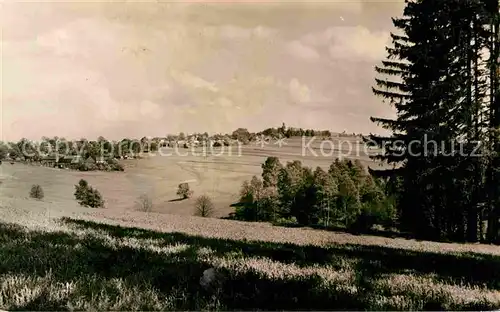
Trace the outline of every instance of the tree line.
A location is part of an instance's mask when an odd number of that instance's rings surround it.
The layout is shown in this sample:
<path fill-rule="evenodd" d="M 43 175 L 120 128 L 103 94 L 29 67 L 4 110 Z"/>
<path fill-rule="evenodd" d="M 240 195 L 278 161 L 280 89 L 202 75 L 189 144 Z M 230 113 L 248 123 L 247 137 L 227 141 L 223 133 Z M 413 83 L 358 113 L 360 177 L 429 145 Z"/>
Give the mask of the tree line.
<path fill-rule="evenodd" d="M 145 137 L 139 140 L 134 140 L 126 138 L 118 141 L 110 141 L 101 136 L 96 140 L 81 139 L 72 141 L 64 138 L 54 137 L 53 138 L 43 137 L 41 141 L 36 142 L 23 138 L 17 142 L 4 142 L 0 143 L 0 160 L 5 159 L 8 154 L 11 159 L 19 158 L 23 160 L 39 160 L 44 156 L 55 154 L 63 156 L 79 155 L 85 158 L 92 157 L 96 159 L 102 156 L 115 157 L 123 156 L 128 153 L 138 154 L 145 151 L 157 151 L 159 146 L 157 140 L 151 140 Z"/>
<path fill-rule="evenodd" d="M 43 137 L 38 142 L 23 138 L 16 142 L 0 142 L 0 161 L 6 159 L 8 154 L 11 159 L 31 160 L 38 161 L 45 155 L 55 154 L 73 156 L 79 155 L 85 158 L 92 157 L 96 159 L 102 156 L 117 158 L 126 154 L 137 155 L 143 152 L 156 152 L 160 147 L 165 146 L 167 142 L 178 141 L 182 141 L 192 138 L 197 138 L 200 142 L 205 142 L 209 140 L 217 141 L 215 147 L 222 141 L 224 141 L 223 145 L 230 146 L 230 139 L 238 140 L 244 144 L 254 141 L 261 135 L 272 137 L 315 136 L 331 137 L 331 132 L 328 130 L 317 131 L 319 130 L 286 127 L 284 123 L 281 127 L 273 128 L 269 128 L 259 132 L 250 132 L 245 128 L 239 128 L 235 130 L 230 134 L 217 134 L 209 135 L 207 132 L 188 135 L 181 131 L 178 135 L 169 134 L 164 137 L 156 137 L 152 138 L 144 137 L 138 140 L 129 138 L 124 138 L 120 140 L 108 140 L 102 136 L 98 137 L 97 140 L 90 140 L 83 138 L 76 140 L 68 140 L 62 137 Z"/>
<path fill-rule="evenodd" d="M 392 44 L 386 48 L 388 57 L 375 69 L 378 76 L 372 89 L 374 94 L 381 97 L 396 109 L 396 119 L 371 117 L 372 121 L 392 132 L 389 136 L 372 135 L 365 137 L 365 142 L 381 148 L 382 153 L 372 158 L 394 165 L 392 169 L 369 169 L 369 175 L 358 175 L 359 165 L 336 161 L 326 174 L 320 169 L 313 171 L 295 160 L 281 167 L 275 159 L 266 161 L 262 178 L 255 177 L 242 186 L 242 204 L 234 214 L 239 218 L 268 221 L 278 218 L 294 217 L 299 224 L 325 223 L 333 220 L 348 226 L 366 223 L 369 216 L 378 214 L 396 216 L 398 228 L 421 239 L 500 243 L 500 164 L 499 11 L 498 0 L 407 0 L 402 17 L 392 19 L 397 32 L 391 33 Z M 271 176 L 268 167 L 275 168 Z"/>
<path fill-rule="evenodd" d="M 231 217 L 236 219 L 250 221 L 263 221 L 281 223 L 294 223 L 304 226 L 341 226 L 348 229 L 359 230 L 369 230 L 373 225 L 378 224 L 393 228 L 397 223 L 397 214 L 392 189 L 383 179 L 373 177 L 358 160 L 353 161 L 346 159 L 334 161 L 326 171 L 320 167 L 313 169 L 303 165 L 300 161 L 291 161 L 283 165 L 277 157 L 268 157 L 262 167 L 262 174 L 260 178 L 255 176 L 250 180 L 243 183 L 240 193 L 240 201 Z"/>
<path fill-rule="evenodd" d="M 394 165 L 394 170 L 372 170 L 373 174 L 386 180 L 399 181 L 396 202 L 400 216 L 401 228 L 423 239 L 499 243 L 500 193 L 500 143 L 499 58 L 499 0 L 413 0 L 407 1 L 402 17 L 392 19 L 398 32 L 391 34 L 392 44 L 386 48 L 388 57 L 375 70 L 378 75 L 372 92 L 394 106 L 398 116 L 394 119 L 372 117 L 372 121 L 393 133 L 389 136 L 370 135 L 369 141 L 382 148 L 384 152 L 374 157 Z"/>
<path fill-rule="evenodd" d="M 283 137 L 288 138 L 300 136 L 312 137 L 314 136 L 331 137 L 332 133 L 328 130 L 321 130 L 307 129 L 290 127 L 286 127 L 284 122 L 281 127 L 273 128 L 268 128 L 256 134 L 258 135 L 262 135 L 274 137 Z"/>
<path fill-rule="evenodd" d="M 281 127 L 275 127 L 267 128 L 262 131 L 258 132 L 250 132 L 245 128 L 239 128 L 232 132 L 231 138 L 238 140 L 244 144 L 248 144 L 250 142 L 255 141 L 263 136 L 271 138 L 280 138 L 303 137 L 303 136 L 308 137 L 320 136 L 325 138 L 329 138 L 333 135 L 330 130 L 321 130 L 307 129 L 291 127 L 286 127 L 284 122 Z M 344 131 L 343 135 L 346 135 Z"/>

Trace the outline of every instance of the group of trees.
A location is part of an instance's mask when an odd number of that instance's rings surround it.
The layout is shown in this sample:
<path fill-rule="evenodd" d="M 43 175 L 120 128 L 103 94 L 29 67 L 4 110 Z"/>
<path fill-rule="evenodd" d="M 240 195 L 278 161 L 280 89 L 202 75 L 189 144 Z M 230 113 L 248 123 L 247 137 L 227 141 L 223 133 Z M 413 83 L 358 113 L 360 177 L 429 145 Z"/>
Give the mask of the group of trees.
<path fill-rule="evenodd" d="M 90 157 L 97 159 L 101 157 L 114 158 L 118 158 L 125 155 L 136 156 L 143 152 L 145 153 L 158 151 L 161 146 L 166 146 L 168 142 L 179 140 L 185 140 L 189 137 L 181 131 L 178 135 L 168 135 L 163 138 L 158 137 L 152 138 L 143 137 L 139 140 L 127 138 L 120 140 L 108 140 L 101 136 L 96 140 L 88 140 L 84 138 L 77 140 L 68 140 L 64 138 L 56 137 L 44 137 L 39 141 L 33 141 L 23 138 L 17 142 L 0 142 L 0 161 L 7 158 L 34 161 L 39 161 L 45 156 L 55 154 L 62 156 L 80 156 L 84 158 Z M 330 137 L 331 134 L 329 130 L 319 131 L 311 129 L 293 128 L 287 128 L 284 123 L 280 128 L 269 128 L 257 133 L 250 132 L 245 128 L 237 128 L 231 135 L 215 134 L 210 136 L 207 132 L 203 133 L 192 134 L 202 142 L 206 142 L 211 139 L 220 145 L 230 145 L 230 139 L 234 139 L 246 144 L 256 140 L 257 136 L 262 135 L 276 138 L 278 137 L 311 136 L 317 136 Z"/>
<path fill-rule="evenodd" d="M 374 170 L 372 174 L 400 181 L 396 201 L 401 216 L 400 220 L 402 229 L 412 232 L 419 238 L 440 240 L 500 242 L 499 229 L 500 205 L 500 150 L 499 49 L 499 0 L 413 0 L 407 1 L 403 16 L 392 20 L 399 33 L 392 33 L 392 46 L 387 47 L 388 57 L 375 71 L 380 75 L 376 80 L 375 94 L 389 101 L 397 111 L 397 119 L 371 118 L 384 128 L 393 131 L 389 137 L 372 135 L 369 140 L 385 150 L 376 158 L 395 165 L 393 170 Z"/>
<path fill-rule="evenodd" d="M 247 144 L 255 139 L 255 135 L 254 133 L 250 133 L 246 128 L 238 128 L 233 132 L 231 137 L 236 140 L 237 140 L 243 144 Z"/>
<path fill-rule="evenodd" d="M 8 154 L 11 159 L 17 159 L 39 161 L 44 156 L 53 154 L 57 154 L 61 156 L 74 156 L 78 155 L 84 158 L 91 157 L 95 159 L 103 157 L 117 158 L 129 154 L 139 154 L 140 152 L 157 151 L 159 146 L 159 139 L 149 139 L 145 137 L 139 140 L 134 140 L 126 138 L 119 141 L 110 141 L 101 136 L 96 140 L 81 139 L 72 141 L 57 137 L 51 138 L 43 137 L 41 141 L 36 142 L 23 138 L 17 142 L 4 142 L 0 143 L 0 160 L 5 159 Z"/>
<path fill-rule="evenodd" d="M 319 130 L 297 128 L 289 127 L 287 128 L 283 122 L 282 127 L 272 128 L 268 128 L 260 132 L 256 133 L 250 132 L 245 128 L 239 128 L 234 131 L 231 136 L 232 139 L 236 139 L 244 144 L 248 144 L 248 143 L 256 140 L 258 136 L 265 135 L 263 136 L 274 138 L 283 138 L 300 137 L 304 136 L 309 137 L 317 136 L 326 137 L 331 137 L 331 132 L 328 130 L 317 131 Z"/>
<path fill-rule="evenodd" d="M 371 176 L 359 161 L 343 160 L 334 160 L 327 172 L 318 166 L 314 171 L 310 168 L 302 165 L 300 161 L 287 162 L 285 166 L 275 157 L 268 157 L 262 167 L 262 178 L 255 176 L 250 180 L 243 183 L 240 194 L 240 201 L 234 214 L 234 218 L 249 221 L 268 221 L 273 222 L 292 219 L 300 225 L 342 226 L 352 229 L 367 229 L 376 223 L 391 227 L 396 223 L 396 213 L 393 199 L 389 193 L 390 189 L 384 181 Z"/>
<path fill-rule="evenodd" d="M 311 137 L 315 136 L 330 137 L 332 133 L 328 130 L 321 130 L 321 131 L 310 129 L 297 128 L 289 127 L 287 128 L 283 122 L 282 127 L 274 128 L 268 128 L 263 131 L 258 133 L 266 136 L 275 137 L 284 137 L 288 138 L 300 136 L 301 138 L 302 136 Z"/>
<path fill-rule="evenodd" d="M 74 196 L 77 201 L 81 206 L 95 208 L 100 208 L 104 207 L 104 201 L 99 191 L 90 186 L 86 180 L 81 179 L 77 185 L 75 185 L 75 191 Z M 44 192 L 42 187 L 38 184 L 34 184 L 31 188 L 29 194 L 30 198 L 41 200 L 44 198 Z"/>

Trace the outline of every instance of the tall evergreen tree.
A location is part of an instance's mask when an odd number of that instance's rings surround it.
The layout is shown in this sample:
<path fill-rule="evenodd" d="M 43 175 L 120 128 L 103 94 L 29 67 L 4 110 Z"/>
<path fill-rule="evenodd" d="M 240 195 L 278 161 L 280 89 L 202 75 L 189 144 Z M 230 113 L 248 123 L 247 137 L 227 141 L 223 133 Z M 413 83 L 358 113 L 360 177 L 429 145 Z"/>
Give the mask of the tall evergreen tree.
<path fill-rule="evenodd" d="M 403 34 L 391 34 L 393 47 L 387 48 L 389 58 L 376 68 L 376 73 L 395 77 L 391 80 L 376 79 L 377 88 L 373 88 L 373 92 L 387 100 L 396 108 L 397 116 L 395 120 L 371 118 L 383 127 L 393 132 L 390 137 L 370 136 L 370 141 L 386 150 L 375 158 L 399 165 L 397 169 L 373 173 L 389 175 L 400 174 L 402 182 L 400 201 L 401 222 L 404 229 L 426 238 L 444 238 L 477 240 L 479 235 L 479 224 L 483 202 L 484 158 L 470 156 L 474 142 L 483 140 L 485 86 L 482 51 L 485 47 L 489 33 L 484 31 L 483 25 L 486 17 L 485 1 L 476 0 L 452 0 L 446 1 L 421 0 L 406 2 L 403 18 L 393 19 L 394 26 Z M 461 149 L 454 144 L 462 140 Z M 492 181 L 495 175 L 491 174 Z"/>
<path fill-rule="evenodd" d="M 499 5 L 498 0 L 485 0 L 485 18 L 488 23 L 489 41 L 488 39 L 489 62 L 489 143 L 489 148 L 492 152 L 489 159 L 487 174 L 487 184 L 486 191 L 488 199 L 487 214 L 488 225 L 487 234 L 487 241 L 499 243 L 500 194 L 500 139 L 499 135 L 500 123 L 500 87 L 499 82 L 500 78 L 499 63 L 500 42 L 499 25 Z"/>

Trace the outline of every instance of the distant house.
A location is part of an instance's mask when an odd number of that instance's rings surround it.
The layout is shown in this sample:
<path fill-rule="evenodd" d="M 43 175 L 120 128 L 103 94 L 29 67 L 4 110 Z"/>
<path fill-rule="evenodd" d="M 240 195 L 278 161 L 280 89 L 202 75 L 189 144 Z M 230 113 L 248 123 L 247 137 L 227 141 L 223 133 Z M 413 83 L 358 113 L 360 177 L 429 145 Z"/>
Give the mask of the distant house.
<path fill-rule="evenodd" d="M 24 157 L 24 161 L 29 163 L 33 162 L 36 158 L 34 155 L 25 155 Z"/>
<path fill-rule="evenodd" d="M 56 156 L 52 155 L 43 157 L 42 158 L 40 162 L 42 166 L 53 167 L 55 167 L 58 162 L 58 158 Z"/>
<path fill-rule="evenodd" d="M 57 161 L 57 166 L 58 164 L 60 168 L 68 168 L 73 167 L 73 168 L 83 163 L 84 162 L 82 157 L 79 155 L 75 156 L 65 156 L 59 159 L 58 163 Z"/>
<path fill-rule="evenodd" d="M 108 164 L 108 163 L 111 158 L 110 157 L 106 157 L 102 156 L 98 158 L 95 161 L 96 164 Z M 89 160 L 88 158 L 87 160 Z"/>
<path fill-rule="evenodd" d="M 196 147 L 201 143 L 197 140 L 195 139 L 191 139 L 184 143 L 185 148 L 186 146 L 189 147 Z"/>
<path fill-rule="evenodd" d="M 231 143 L 227 140 L 223 139 L 218 139 L 220 140 L 216 140 L 212 142 L 212 146 L 214 147 L 218 147 L 229 146 L 230 144 Z"/>
<path fill-rule="evenodd" d="M 84 163 L 88 165 L 95 164 L 96 162 L 96 160 L 92 157 L 89 156 L 88 158 L 84 160 Z"/>

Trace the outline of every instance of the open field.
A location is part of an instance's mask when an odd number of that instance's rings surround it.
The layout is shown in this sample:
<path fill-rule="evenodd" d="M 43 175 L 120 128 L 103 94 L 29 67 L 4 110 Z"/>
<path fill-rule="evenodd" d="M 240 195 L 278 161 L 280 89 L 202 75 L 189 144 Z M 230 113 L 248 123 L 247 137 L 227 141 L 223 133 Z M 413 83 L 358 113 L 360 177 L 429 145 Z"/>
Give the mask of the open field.
<path fill-rule="evenodd" d="M 286 145 L 267 144 L 262 147 L 254 144 L 242 146 L 240 151 L 237 146 L 207 152 L 207 157 L 204 157 L 201 149 L 187 150 L 181 148 L 177 151 L 165 148 L 161 150 L 163 156 L 158 155 L 138 160 L 124 160 L 125 172 L 83 172 L 6 163 L 0 166 L 0 179 L 3 183 L 0 189 L 0 197 L 8 201 L 13 208 L 32 204 L 27 195 L 32 184 L 40 184 L 45 192 L 45 201 L 56 210 L 81 210 L 73 198 L 74 186 L 82 177 L 101 192 L 106 202 L 107 209 L 122 211 L 136 210 L 136 200 L 142 193 L 146 193 L 152 198 L 155 212 L 185 215 L 192 215 L 195 197 L 205 194 L 213 198 L 217 217 L 224 216 L 233 210 L 230 205 L 237 201 L 240 188 L 243 181 L 261 173 L 261 166 L 268 156 L 277 156 L 283 161 L 301 160 L 304 164 L 313 167 L 319 166 L 327 168 L 336 157 L 348 155 L 351 159 L 358 158 L 366 165 L 377 166 L 364 152 L 362 145 L 355 142 L 360 138 L 341 138 L 344 144 L 334 138 L 333 145 L 325 144 L 323 148 L 323 155 L 320 151 L 321 142 L 318 138 L 310 145 L 312 149 L 301 149 L 312 139 L 306 139 L 303 143 L 301 138 L 285 140 Z M 181 201 L 177 200 L 176 192 L 178 184 L 184 181 L 190 181 L 190 186 L 194 193 L 193 198 Z"/>
<path fill-rule="evenodd" d="M 0 309 L 16 310 L 312 310 L 488 310 L 500 308 L 500 249 L 496 246 L 473 244 L 449 244 L 321 231 L 306 229 L 277 227 L 267 224 L 192 217 L 192 200 L 174 201 L 177 184 L 184 180 L 197 180 L 191 184 L 196 196 L 206 192 L 213 197 L 221 216 L 230 211 L 229 205 L 234 201 L 242 181 L 260 173 L 260 166 L 268 155 L 275 155 L 284 161 L 298 159 L 307 165 L 328 167 L 334 157 L 301 156 L 301 147 L 289 145 L 281 148 L 248 146 L 242 149 L 242 156 L 158 156 L 126 162 L 126 172 L 79 172 L 5 163 L 1 166 L 0 207 Z M 73 197 L 74 186 L 80 178 L 85 178 L 102 192 L 107 201 L 107 209 L 80 208 Z M 135 212 L 134 201 L 143 191 L 153 195 L 156 213 Z M 29 199 L 28 194 L 31 184 L 41 184 L 46 197 L 41 201 Z M 202 280 L 204 270 L 214 268 L 215 277 L 210 283 Z M 370 164 L 365 154 L 361 158 L 365 165 Z"/>
<path fill-rule="evenodd" d="M 151 213 L 132 212 L 125 214 L 104 210 L 94 210 L 94 214 L 28 226 L 11 223 L 0 223 L 0 308 L 11 310 L 200 310 L 462 310 L 489 310 L 500 308 L 499 247 L 480 245 L 463 245 L 422 242 L 301 229 L 279 228 L 264 224 Z M 202 278 L 204 270 L 214 269 L 214 279 L 206 281 Z"/>

